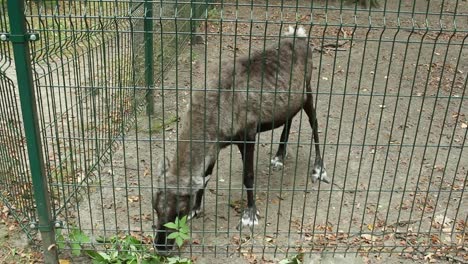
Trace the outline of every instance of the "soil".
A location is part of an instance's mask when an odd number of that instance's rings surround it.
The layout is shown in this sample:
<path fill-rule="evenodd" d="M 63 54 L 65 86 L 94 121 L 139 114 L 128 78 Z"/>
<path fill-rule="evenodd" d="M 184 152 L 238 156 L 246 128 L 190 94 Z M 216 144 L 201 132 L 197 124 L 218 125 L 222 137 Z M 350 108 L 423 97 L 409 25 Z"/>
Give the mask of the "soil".
<path fill-rule="evenodd" d="M 467 196 L 464 191 L 468 169 L 468 156 L 464 150 L 466 143 L 468 105 L 464 94 L 468 69 L 468 51 L 461 43 L 466 35 L 445 33 L 393 29 L 397 24 L 396 14 L 388 13 L 384 21 L 382 13 L 374 13 L 370 29 L 366 11 L 358 12 L 357 21 L 362 27 L 354 28 L 353 12 L 325 11 L 319 8 L 314 10 L 311 44 L 318 48 L 322 43 L 334 45 L 340 37 L 339 50 L 323 48 L 314 52 L 314 69 L 312 82 L 318 115 L 321 145 L 328 174 L 332 179 L 332 183 L 311 183 L 309 175 L 314 157 L 311 142 L 311 129 L 306 116 L 301 112 L 294 120 L 288 147 L 288 157 L 282 170 L 275 172 L 269 164 L 277 148 L 281 129 L 260 134 L 257 138 L 255 166 L 256 203 L 262 217 L 254 230 L 236 230 L 245 201 L 240 154 L 235 146 L 222 149 L 204 198 L 204 214 L 190 222 L 192 239 L 181 250 L 181 255 L 199 257 L 200 263 L 218 263 L 220 257 L 242 257 L 245 262 L 273 262 L 300 252 L 311 253 L 357 252 L 371 263 L 414 261 L 423 262 L 439 256 L 428 254 L 444 247 L 444 253 L 459 258 L 462 254 L 456 247 L 466 246 L 466 221 Z M 163 156 L 173 156 L 183 114 L 190 103 L 190 89 L 203 89 L 205 82 L 217 76 L 219 67 L 232 62 L 235 56 L 246 56 L 250 51 L 277 44 L 278 36 L 287 29 L 274 21 L 293 21 L 297 16 L 304 23 L 309 22 L 311 13 L 305 9 L 280 9 L 281 1 L 271 0 L 267 15 L 269 23 L 248 21 L 251 17 L 265 21 L 265 8 L 262 1 L 251 11 L 250 2 L 240 1 L 241 7 L 226 5 L 222 13 L 224 22 L 214 21 L 201 24 L 197 31 L 205 41 L 178 51 L 178 61 L 159 83 L 156 98 L 156 114 L 151 118 L 142 114 L 136 117 L 135 125 L 119 140 L 119 147 L 111 153 L 108 163 L 75 199 L 76 203 L 67 215 L 67 224 L 76 224 L 93 237 L 113 235 L 117 232 L 130 233 L 140 237 L 154 235 L 153 225 L 157 220 L 151 204 L 156 188 L 155 170 Z M 439 16 L 427 16 L 429 26 L 439 29 Z M 412 25 L 411 17 L 402 13 L 400 17 L 401 26 Z M 428 3 L 418 0 L 414 10 L 425 13 Z M 417 25 L 424 27 L 425 15 L 414 16 Z M 397 1 L 388 1 L 387 10 L 398 10 Z M 455 10 L 454 2 L 444 1 L 444 10 Z M 441 1 L 431 1 L 430 9 L 439 10 Z M 460 3 L 457 13 L 468 13 L 467 6 Z M 402 4 L 401 11 L 411 11 L 414 6 Z M 297 1 L 304 6 L 310 5 L 310 1 Z M 236 17 L 243 22 L 228 22 Z M 337 27 L 341 20 L 347 26 Z M 450 28 L 451 23 L 444 23 L 444 27 Z"/>
<path fill-rule="evenodd" d="M 312 156 L 311 147 L 311 130 L 306 117 L 301 113 L 295 118 L 288 147 L 288 156 L 283 171 L 273 171 L 269 163 L 276 150 L 281 130 L 259 134 L 257 139 L 255 167 L 256 204 L 262 218 L 253 231 L 236 231 L 245 196 L 241 179 L 242 171 L 240 155 L 236 147 L 222 149 L 204 200 L 204 214 L 191 222 L 192 241 L 183 248 L 183 254 L 224 256 L 241 255 L 248 259 L 268 260 L 288 253 L 325 251 L 329 250 L 368 253 L 372 256 L 398 249 L 402 258 L 422 258 L 428 254 L 413 246 L 453 246 L 460 242 L 458 235 L 467 230 L 462 227 L 466 216 L 459 208 L 467 208 L 466 195 L 462 191 L 465 186 L 468 156 L 464 153 L 466 130 L 461 127 L 466 120 L 467 106 L 463 96 L 468 68 L 467 51 L 460 45 L 447 45 L 439 42 L 461 43 L 463 35 L 441 35 L 437 42 L 422 31 L 414 33 L 405 30 L 360 28 L 328 26 L 313 26 L 311 43 L 318 47 L 322 43 L 334 43 L 346 33 L 347 43 L 339 47 L 345 51 L 323 50 L 314 53 L 314 73 L 312 83 L 316 95 L 321 145 L 328 173 L 332 178 L 332 184 L 312 184 L 309 179 Z M 167 120 L 182 118 L 190 100 L 190 89 L 204 89 L 204 83 L 218 75 L 219 62 L 232 63 L 234 56 L 246 56 L 250 51 L 277 44 L 277 38 L 264 36 L 277 36 L 282 31 L 278 23 L 229 23 L 237 14 L 239 20 L 249 21 L 250 7 L 224 6 L 222 22 L 209 22 L 200 26 L 197 32 L 205 39 L 204 44 L 194 44 L 179 52 L 179 60 L 159 84 L 156 100 L 157 113 L 154 118 L 139 116 L 136 124 L 122 139 L 121 148 L 112 154 L 111 162 L 99 177 L 99 185 L 92 187 L 80 206 L 80 226 L 100 235 L 114 234 L 114 230 L 150 235 L 156 217 L 150 202 L 156 187 L 154 172 L 163 155 L 170 157 L 174 152 L 179 127 Z M 279 8 L 269 8 L 269 21 L 277 21 L 280 14 Z M 284 9 L 283 21 L 294 21 L 294 10 Z M 329 12 L 327 17 L 330 25 L 339 20 L 339 12 Z M 265 15 L 265 9 L 253 8 L 253 17 L 259 19 Z M 395 26 L 394 14 L 390 14 L 385 22 L 388 27 Z M 341 16 L 345 23 L 352 21 L 352 15 L 347 12 Z M 325 16 L 323 11 L 313 11 L 320 23 Z M 308 12 L 299 9 L 299 16 L 308 21 Z M 375 19 L 373 26 L 384 23 Z M 398 8 L 389 3 L 391 11 Z M 415 6 L 420 11 L 426 6 Z M 161 126 L 163 120 L 170 124 Z M 446 9 L 455 8 L 447 4 Z"/>

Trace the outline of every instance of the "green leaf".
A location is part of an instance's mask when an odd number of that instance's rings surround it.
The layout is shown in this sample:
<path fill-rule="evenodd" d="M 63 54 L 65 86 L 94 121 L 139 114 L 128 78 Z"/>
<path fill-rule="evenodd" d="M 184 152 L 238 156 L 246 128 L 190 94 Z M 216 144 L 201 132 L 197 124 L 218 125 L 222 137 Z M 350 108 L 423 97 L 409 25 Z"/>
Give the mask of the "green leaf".
<path fill-rule="evenodd" d="M 110 261 L 111 259 L 110 255 L 106 254 L 108 253 L 102 252 L 98 252 L 99 255 L 105 260 Z"/>
<path fill-rule="evenodd" d="M 59 250 L 61 250 L 65 248 L 65 241 L 64 236 L 60 234 L 60 235 L 57 236 L 56 243 L 58 247 Z"/>
<path fill-rule="evenodd" d="M 172 233 L 166 238 L 171 239 L 177 239 L 175 238 L 179 237 L 180 233 L 176 232 Z"/>
<path fill-rule="evenodd" d="M 179 226 L 186 226 L 187 218 L 187 216 L 184 216 L 184 218 L 183 216 L 181 220 L 180 218 Z"/>
<path fill-rule="evenodd" d="M 129 259 L 126 263 L 127 264 L 137 264 L 138 262 L 139 261 L 135 258 L 131 258 L 133 259 Z"/>
<path fill-rule="evenodd" d="M 71 243 L 72 254 L 75 256 L 79 256 L 81 253 L 81 245 L 77 243 Z"/>
<path fill-rule="evenodd" d="M 112 251 L 110 255 L 110 258 L 108 259 L 117 259 L 118 257 L 119 252 L 116 250 L 114 251 Z"/>
<path fill-rule="evenodd" d="M 169 264 L 175 264 L 179 263 L 180 258 L 178 257 L 170 257 L 166 259 L 168 263 Z"/>
<path fill-rule="evenodd" d="M 179 248 L 183 245 L 184 242 L 182 238 L 180 237 L 176 237 L 175 242 L 176 240 L 176 244 L 177 244 Z"/>
<path fill-rule="evenodd" d="M 80 233 L 75 236 L 75 241 L 76 241 L 80 243 L 90 243 L 91 241 L 89 237 L 83 233 Z"/>
<path fill-rule="evenodd" d="M 190 264 L 192 263 L 191 260 L 190 260 L 186 258 L 181 259 L 179 258 L 177 262 L 179 264 Z"/>
<path fill-rule="evenodd" d="M 141 244 L 141 241 L 136 238 L 132 236 L 127 236 L 125 239 L 125 240 L 128 244 L 132 244 L 139 245 Z"/>
<path fill-rule="evenodd" d="M 153 255 L 151 255 L 145 254 L 145 256 L 141 258 L 140 263 L 141 264 L 154 264 L 161 263 L 160 259 L 157 257 Z"/>
<path fill-rule="evenodd" d="M 168 222 L 170 223 L 166 223 L 164 226 L 171 229 L 176 229 L 176 230 L 178 229 L 178 225 L 176 223 Z"/>
<path fill-rule="evenodd" d="M 104 260 L 104 259 L 101 255 L 101 254 L 93 250 L 88 250 L 84 252 L 91 258 L 95 260 Z"/>
<path fill-rule="evenodd" d="M 98 236 L 97 238 L 96 236 L 96 242 L 101 243 L 112 243 L 112 242 L 111 238 L 107 238 L 102 236 Z"/>
<path fill-rule="evenodd" d="M 178 233 L 181 238 L 185 240 L 189 239 L 190 237 L 190 236 L 184 233 Z"/>
<path fill-rule="evenodd" d="M 182 226 L 181 228 L 180 226 L 179 232 L 184 233 L 188 233 L 189 231 L 189 227 L 187 226 Z"/>

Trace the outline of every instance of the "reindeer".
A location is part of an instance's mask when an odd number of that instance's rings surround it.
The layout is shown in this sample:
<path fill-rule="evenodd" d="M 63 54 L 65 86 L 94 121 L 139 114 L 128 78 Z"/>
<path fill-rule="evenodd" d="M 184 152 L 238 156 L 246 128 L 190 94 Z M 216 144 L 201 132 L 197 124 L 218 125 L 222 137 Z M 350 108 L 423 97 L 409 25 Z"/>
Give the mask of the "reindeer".
<path fill-rule="evenodd" d="M 259 213 L 256 208 L 254 196 L 254 150 L 257 133 L 275 129 L 284 125 L 277 153 L 270 163 L 276 168 L 282 168 L 286 154 L 286 147 L 293 118 L 302 108 L 307 115 L 313 131 L 313 138 L 315 145 L 315 161 L 311 176 L 314 183 L 318 180 L 329 182 L 323 163 L 319 146 L 318 125 L 310 86 L 312 67 L 312 48 L 309 46 L 304 28 L 290 28 L 279 45 L 254 53 L 249 57 L 239 58 L 234 65 L 225 69 L 218 79 L 211 81 L 209 88 L 218 88 L 194 92 L 191 105 L 186 113 L 178 141 L 176 155 L 170 160 L 165 157 L 157 172 L 158 176 L 159 188 L 154 198 L 153 205 L 158 217 L 156 228 L 157 232 L 154 243 L 160 254 L 168 252 L 172 249 L 174 241 L 166 237 L 172 232 L 164 227 L 165 223 L 174 221 L 176 217 L 188 215 L 190 219 L 199 215 L 205 187 L 211 175 L 220 150 L 231 144 L 236 144 L 240 151 L 243 163 L 243 181 L 247 195 L 247 207 L 243 212 L 238 228 L 251 227 L 258 224 Z"/>

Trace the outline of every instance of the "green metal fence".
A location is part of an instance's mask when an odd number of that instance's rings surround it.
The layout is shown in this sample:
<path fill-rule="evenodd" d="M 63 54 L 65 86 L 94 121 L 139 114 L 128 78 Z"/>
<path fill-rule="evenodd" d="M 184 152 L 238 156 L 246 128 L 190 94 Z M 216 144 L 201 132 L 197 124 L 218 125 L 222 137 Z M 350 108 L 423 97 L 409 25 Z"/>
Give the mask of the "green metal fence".
<path fill-rule="evenodd" d="M 280 142 L 278 131 L 259 134 L 255 144 L 255 198 L 261 218 L 253 231 L 236 229 L 247 197 L 242 184 L 242 164 L 239 151 L 231 145 L 220 152 L 203 200 L 203 214 L 190 222 L 191 240 L 178 252 L 185 256 L 243 256 L 249 260 L 266 261 L 300 253 L 357 253 L 371 255 L 394 253 L 404 258 L 452 256 L 456 259 L 463 259 L 467 244 L 467 160 L 466 147 L 468 104 L 466 93 L 468 62 L 468 5 L 463 1 L 379 1 L 379 7 L 364 7 L 361 3 L 333 1 L 118 1 L 8 1 L 0 1 L 0 33 L 4 36 L 0 44 L 0 141 L 0 182 L 4 187 L 0 196 L 31 239 L 41 230 L 45 249 L 54 242 L 54 228 L 65 234 L 77 227 L 91 238 L 82 247 L 107 249 L 104 237 L 129 234 L 145 242 L 151 241 L 155 234 L 154 226 L 158 221 L 151 202 L 161 187 L 156 177 L 160 161 L 175 154 L 183 128 L 184 114 L 194 99 L 194 92 L 207 88 L 237 60 L 250 57 L 256 51 L 277 46 L 288 26 L 303 26 L 313 47 L 312 89 L 318 116 L 320 147 L 331 183 L 311 183 L 310 178 L 314 156 L 311 131 L 306 114 L 299 113 L 292 123 L 287 156 L 282 170 L 275 170 L 270 163 Z M 268 93 L 259 87 L 252 87 L 249 93 Z M 54 251 L 48 253 L 48 260 L 54 260 Z M 220 143 L 206 138 L 203 143 Z M 217 112 L 208 106 L 205 113 Z M 200 126 L 209 127 L 217 124 L 206 123 Z"/>

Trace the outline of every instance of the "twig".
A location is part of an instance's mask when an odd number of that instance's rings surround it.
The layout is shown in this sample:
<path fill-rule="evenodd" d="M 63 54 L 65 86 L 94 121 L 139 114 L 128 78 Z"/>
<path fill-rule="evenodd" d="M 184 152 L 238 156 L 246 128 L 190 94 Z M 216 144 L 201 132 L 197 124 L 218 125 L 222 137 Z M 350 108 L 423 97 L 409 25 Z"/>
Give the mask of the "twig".
<path fill-rule="evenodd" d="M 456 261 L 463 264 L 468 264 L 468 262 L 463 259 L 459 258 L 455 256 L 449 255 L 444 255 L 446 256 L 442 256 L 448 259 L 449 260 Z"/>
<path fill-rule="evenodd" d="M 348 40 L 343 40 L 345 41 L 340 41 L 337 43 L 332 43 L 322 44 L 322 46 L 320 47 L 314 47 L 314 49 L 320 52 L 337 51 L 345 51 L 348 49 L 339 48 L 341 47 L 348 43 Z"/>
<path fill-rule="evenodd" d="M 389 227 L 401 226 L 400 227 L 407 225 L 413 224 L 421 221 L 419 220 L 407 220 L 405 221 L 399 221 L 389 225 L 386 226 Z"/>
<path fill-rule="evenodd" d="M 347 39 L 348 37 L 347 38 L 347 33 L 342 29 L 344 28 L 340 28 L 340 30 L 342 33 L 344 38 Z"/>

